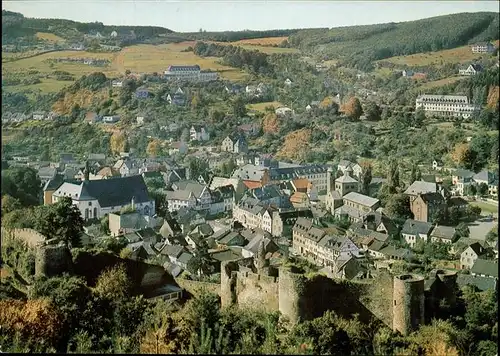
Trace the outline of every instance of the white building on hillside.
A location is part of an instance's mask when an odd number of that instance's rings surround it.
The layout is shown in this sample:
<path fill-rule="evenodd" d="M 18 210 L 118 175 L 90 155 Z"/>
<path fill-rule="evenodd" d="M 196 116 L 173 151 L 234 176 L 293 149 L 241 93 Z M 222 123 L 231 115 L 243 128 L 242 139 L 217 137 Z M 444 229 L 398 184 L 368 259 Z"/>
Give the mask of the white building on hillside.
<path fill-rule="evenodd" d="M 470 103 L 467 96 L 453 95 L 420 95 L 416 100 L 416 108 L 423 107 L 425 112 L 433 116 L 457 117 L 468 118 L 475 112 L 479 110 L 479 107 Z"/>

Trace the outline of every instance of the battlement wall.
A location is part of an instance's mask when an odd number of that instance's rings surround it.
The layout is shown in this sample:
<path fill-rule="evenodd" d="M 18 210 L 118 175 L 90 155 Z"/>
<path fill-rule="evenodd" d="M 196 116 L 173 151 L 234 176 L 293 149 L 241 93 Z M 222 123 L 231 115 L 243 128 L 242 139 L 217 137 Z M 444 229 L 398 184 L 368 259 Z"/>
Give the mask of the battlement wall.
<path fill-rule="evenodd" d="M 195 281 L 179 278 L 177 278 L 176 281 L 179 286 L 195 297 L 198 296 L 205 291 L 211 292 L 216 294 L 220 296 L 221 292 L 221 285 L 218 283 L 214 283 Z"/>
<path fill-rule="evenodd" d="M 46 237 L 35 230 L 31 229 L 7 229 L 2 226 L 1 231 L 2 238 L 6 237 L 20 240 L 26 244 L 29 248 L 35 248 L 44 244 L 46 240 Z"/>

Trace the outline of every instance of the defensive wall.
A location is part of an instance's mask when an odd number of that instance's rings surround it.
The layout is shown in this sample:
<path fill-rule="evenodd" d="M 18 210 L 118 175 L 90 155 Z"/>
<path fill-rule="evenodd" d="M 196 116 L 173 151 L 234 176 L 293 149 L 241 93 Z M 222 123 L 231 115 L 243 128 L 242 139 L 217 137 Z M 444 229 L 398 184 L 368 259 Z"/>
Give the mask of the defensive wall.
<path fill-rule="evenodd" d="M 456 274 L 452 272 L 437 271 L 430 278 L 431 289 L 424 289 L 424 277 L 413 275 L 392 276 L 387 272 L 382 272 L 373 279 L 365 281 L 353 282 L 331 279 L 321 274 L 308 274 L 294 266 L 283 266 L 275 273 L 271 273 L 269 268 L 252 268 L 240 266 L 235 262 L 223 262 L 221 266 L 221 279 L 220 292 L 222 306 L 240 305 L 261 310 L 272 311 L 279 310 L 291 323 L 320 317 L 326 310 L 332 310 L 340 316 L 348 318 L 356 314 L 363 323 L 374 319 L 403 334 L 407 334 L 429 319 L 439 307 L 439 301 L 445 298 L 449 303 L 454 304 L 456 286 Z"/>

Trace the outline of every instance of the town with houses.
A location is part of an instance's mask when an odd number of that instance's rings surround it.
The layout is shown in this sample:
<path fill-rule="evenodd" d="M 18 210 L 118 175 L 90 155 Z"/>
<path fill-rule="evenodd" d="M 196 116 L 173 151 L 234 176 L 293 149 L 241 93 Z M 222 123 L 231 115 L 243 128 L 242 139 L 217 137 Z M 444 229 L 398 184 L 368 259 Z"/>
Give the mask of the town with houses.
<path fill-rule="evenodd" d="M 168 276 L 169 283 L 154 281 L 154 292 L 141 292 L 147 300 L 163 300 L 181 310 L 183 303 L 209 289 L 219 295 L 221 306 L 254 304 L 260 311 L 278 311 L 290 321 L 303 322 L 304 315 L 322 315 L 325 295 L 333 293 L 324 281 L 320 294 L 309 271 L 340 285 L 380 289 L 379 294 L 388 294 L 389 323 L 373 304 L 377 297 L 364 305 L 394 332 L 406 336 L 423 325 L 433 325 L 429 315 L 445 308 L 436 299 L 448 301 L 449 295 L 436 297 L 442 290 L 472 288 L 478 293 L 498 291 L 498 161 L 498 144 L 474 138 L 484 134 L 498 138 L 498 103 L 498 83 L 482 88 L 437 89 L 423 84 L 408 106 L 387 102 L 387 95 L 365 84 L 370 74 L 356 69 L 349 76 L 355 83 L 352 88 L 335 90 L 298 105 L 289 93 L 293 90 L 308 91 L 307 80 L 285 67 L 284 73 L 269 75 L 262 66 L 252 80 L 228 80 L 223 69 L 204 69 L 219 42 L 213 41 L 197 63 L 191 60 L 163 66 L 155 73 L 127 70 L 116 76 L 103 75 L 116 66 L 114 57 L 129 46 L 144 40 L 144 35 L 116 28 L 111 31 L 88 30 L 81 40 L 39 45 L 2 43 L 2 53 L 15 54 L 34 49 L 43 55 L 64 50 L 72 55 L 44 59 L 43 65 L 95 67 L 87 77 L 97 81 L 84 88 L 85 76 L 64 93 L 55 94 L 52 110 L 2 110 L 2 138 L 38 136 L 47 148 L 58 140 L 43 138 L 49 124 L 58 129 L 68 124 L 68 132 L 102 132 L 109 136 L 91 139 L 111 149 L 89 149 L 82 154 L 70 148 L 55 154 L 27 154 L 19 143 L 6 153 L 2 142 L 2 206 L 2 220 L 2 242 L 13 236 L 35 251 L 32 273 L 47 275 L 53 266 L 58 276 L 81 267 L 59 268 L 65 258 L 45 251 L 73 247 L 44 234 L 57 219 L 45 223 L 20 223 L 22 216 L 44 208 L 54 213 L 68 201 L 83 223 L 78 250 L 94 253 L 103 246 L 121 246 L 112 254 L 133 269 L 151 268 L 141 283 L 157 273 Z M 498 74 L 498 41 L 470 42 L 465 51 L 479 60 L 462 61 L 453 68 L 453 80 L 487 82 L 486 75 Z M 432 159 L 407 162 L 401 147 L 405 145 L 379 136 L 403 130 L 413 140 L 440 146 Z M 401 83 L 427 82 L 432 70 L 423 66 L 390 67 L 390 76 Z M 288 286 L 290 274 L 299 273 L 308 283 L 301 295 Z M 363 142 L 363 154 L 346 153 L 357 134 L 377 137 Z M 325 56 L 314 63 L 310 72 L 317 76 L 329 73 L 332 65 Z M 92 93 L 62 113 L 61 107 L 80 89 Z M 448 130 L 439 144 L 424 137 L 436 128 Z M 231 109 L 208 109 L 203 106 L 212 96 Z M 2 276 L 16 268 L 2 253 Z M 37 191 L 36 202 L 24 203 L 28 188 Z M 127 146 L 146 140 L 144 154 Z M 104 109 L 96 109 L 93 97 L 103 94 Z M 291 145 L 302 140 L 305 126 L 310 132 L 307 145 Z M 488 130 L 476 123 L 477 119 L 495 121 Z M 166 107 L 172 118 L 154 110 L 154 105 Z M 183 53 L 200 51 L 193 40 Z M 38 187 L 26 187 L 33 171 Z M 391 291 L 383 289 L 382 282 L 389 275 Z M 404 119 L 413 122 L 401 130 L 397 121 Z M 75 80 L 67 72 L 55 73 L 65 80 Z M 375 72 L 387 64 L 381 59 L 374 64 Z M 128 134 L 125 145 L 118 142 L 124 131 Z M 74 266 L 78 266 L 74 249 L 70 249 Z M 96 53 L 107 53 L 109 59 L 100 58 Z M 240 65 L 248 72 L 253 64 Z M 41 99 L 40 91 L 28 94 Z M 223 56 L 231 58 L 244 49 Z M 456 139 L 466 131 L 464 142 Z M 284 134 L 284 141 L 272 142 Z M 200 28 L 199 37 L 208 36 Z M 94 269 L 90 262 L 85 273 Z M 263 78 L 274 75 L 273 82 Z"/>

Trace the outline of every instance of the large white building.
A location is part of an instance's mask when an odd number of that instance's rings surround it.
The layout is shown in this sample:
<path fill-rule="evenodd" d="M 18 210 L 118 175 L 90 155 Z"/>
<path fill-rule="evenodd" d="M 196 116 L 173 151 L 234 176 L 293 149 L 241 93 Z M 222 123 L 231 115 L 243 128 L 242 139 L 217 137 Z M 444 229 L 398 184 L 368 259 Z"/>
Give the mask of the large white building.
<path fill-rule="evenodd" d="M 196 65 L 192 66 L 176 66 L 172 65 L 167 68 L 164 72 L 164 79 L 173 79 L 182 80 L 203 82 L 217 80 L 219 75 L 215 72 L 202 72 L 200 66 Z"/>
<path fill-rule="evenodd" d="M 52 202 L 55 203 L 60 199 L 64 197 L 70 197 L 74 205 L 78 207 L 84 220 L 95 219 L 99 219 L 110 213 L 118 212 L 124 207 L 132 204 L 137 211 L 142 214 L 147 216 L 151 216 L 155 215 L 155 201 L 149 197 L 147 187 L 141 175 L 118 178 L 98 180 L 86 180 L 78 184 L 68 183 L 64 183 L 52 194 Z"/>
<path fill-rule="evenodd" d="M 420 95 L 416 100 L 416 109 L 423 107 L 426 114 L 433 116 L 458 117 L 465 118 L 469 118 L 474 112 L 479 110 L 479 107 L 470 103 L 467 96 L 453 95 Z"/>

